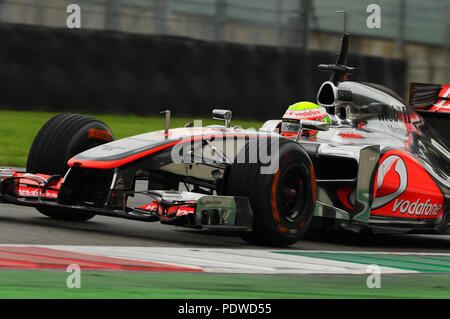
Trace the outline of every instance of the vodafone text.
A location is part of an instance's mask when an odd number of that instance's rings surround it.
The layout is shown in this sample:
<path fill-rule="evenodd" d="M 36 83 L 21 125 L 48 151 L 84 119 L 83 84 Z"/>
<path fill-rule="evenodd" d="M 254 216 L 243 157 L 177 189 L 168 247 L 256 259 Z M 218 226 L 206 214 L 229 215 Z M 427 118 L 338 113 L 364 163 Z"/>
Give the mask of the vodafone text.
<path fill-rule="evenodd" d="M 436 216 L 442 205 L 430 203 L 430 199 L 423 202 L 421 202 L 419 197 L 416 202 L 411 202 L 407 200 L 402 200 L 396 199 L 393 206 L 393 210 L 394 214 L 398 209 L 401 214 L 405 214 L 406 212 L 410 215 L 431 216 Z"/>

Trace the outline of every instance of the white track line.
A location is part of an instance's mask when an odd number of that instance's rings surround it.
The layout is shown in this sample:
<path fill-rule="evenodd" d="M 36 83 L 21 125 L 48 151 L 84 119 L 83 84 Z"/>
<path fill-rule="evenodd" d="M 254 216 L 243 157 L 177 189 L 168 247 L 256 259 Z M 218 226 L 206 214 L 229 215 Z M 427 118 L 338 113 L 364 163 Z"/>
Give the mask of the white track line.
<path fill-rule="evenodd" d="M 367 265 L 350 262 L 346 262 L 295 255 L 273 253 L 272 250 L 231 249 L 213 248 L 184 248 L 162 247 L 134 247 L 85 246 L 39 245 L 37 246 L 70 251 L 112 257 L 124 258 L 160 262 L 175 265 L 202 268 L 205 272 L 220 273 L 247 273 L 270 274 L 367 274 Z M 414 271 L 386 267 L 381 267 L 382 273 L 417 273 Z M 292 250 L 285 250 L 291 252 Z"/>

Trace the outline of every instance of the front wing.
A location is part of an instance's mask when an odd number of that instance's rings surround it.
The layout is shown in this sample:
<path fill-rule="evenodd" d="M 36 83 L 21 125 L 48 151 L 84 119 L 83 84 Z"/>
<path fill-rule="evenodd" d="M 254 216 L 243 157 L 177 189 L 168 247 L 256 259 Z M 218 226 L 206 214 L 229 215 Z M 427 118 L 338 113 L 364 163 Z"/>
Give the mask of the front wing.
<path fill-rule="evenodd" d="M 149 222 L 160 221 L 161 223 L 195 228 L 237 231 L 251 231 L 253 222 L 253 215 L 248 198 L 235 196 L 224 196 L 210 195 L 184 191 L 150 190 L 143 192 L 149 199 L 149 203 L 135 207 L 128 207 L 125 197 L 121 208 L 98 207 L 87 205 L 66 205 L 58 202 L 58 191 L 64 179 L 60 176 L 51 176 L 43 174 L 31 174 L 10 169 L 0 169 L 0 201 L 7 203 L 38 208 L 43 207 L 57 208 L 66 211 L 95 213 L 95 214 Z M 125 196 L 136 193 L 131 191 L 130 194 L 121 194 Z"/>

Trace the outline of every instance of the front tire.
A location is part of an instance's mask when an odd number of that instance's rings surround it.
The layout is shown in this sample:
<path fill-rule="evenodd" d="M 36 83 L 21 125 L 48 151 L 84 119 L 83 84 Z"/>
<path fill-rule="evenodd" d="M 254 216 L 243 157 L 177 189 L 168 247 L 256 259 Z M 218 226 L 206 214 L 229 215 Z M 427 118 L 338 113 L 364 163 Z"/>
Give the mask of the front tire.
<path fill-rule="evenodd" d="M 32 144 L 28 157 L 26 171 L 29 173 L 38 173 L 50 175 L 59 175 L 64 176 L 68 169 L 67 161 L 77 154 L 94 147 L 114 140 L 111 130 L 102 122 L 94 118 L 77 114 L 60 114 L 47 121 L 37 134 Z M 40 207 L 36 210 L 47 216 L 54 219 L 70 221 L 85 221 L 93 218 L 96 214 L 73 212 L 58 208 Z"/>
<path fill-rule="evenodd" d="M 310 224 L 314 211 L 316 196 L 316 184 L 313 166 L 309 157 L 298 143 L 285 139 L 279 139 L 279 145 L 278 150 L 272 150 L 271 154 L 272 160 L 277 159 L 279 164 L 275 172 L 270 174 L 261 174 L 262 165 L 259 159 L 256 164 L 249 161 L 249 154 L 257 151 L 258 147 L 268 147 L 269 141 L 259 140 L 249 142 L 241 152 L 246 152 L 244 157 L 237 156 L 233 164 L 226 169 L 223 184 L 223 193 L 232 196 L 244 196 L 249 198 L 254 215 L 253 231 L 242 235 L 243 239 L 250 244 L 276 246 L 287 246 L 295 243 L 304 235 Z M 239 163 L 236 159 L 245 157 L 245 163 Z"/>

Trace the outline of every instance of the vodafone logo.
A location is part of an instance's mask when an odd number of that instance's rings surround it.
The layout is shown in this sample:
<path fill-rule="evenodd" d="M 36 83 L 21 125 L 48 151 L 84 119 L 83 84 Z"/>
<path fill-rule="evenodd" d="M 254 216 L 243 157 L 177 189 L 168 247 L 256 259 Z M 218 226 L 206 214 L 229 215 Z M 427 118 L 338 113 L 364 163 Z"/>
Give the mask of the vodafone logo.
<path fill-rule="evenodd" d="M 382 163 L 379 165 L 377 181 L 377 192 L 381 189 L 388 176 L 393 177 L 399 176 L 396 178 L 390 179 L 390 183 L 394 179 L 396 184 L 393 192 L 381 196 L 377 196 L 374 200 L 372 205 L 372 209 L 376 209 L 383 206 L 387 204 L 396 198 L 400 195 L 405 192 L 408 182 L 408 176 L 406 167 L 405 163 L 401 157 L 396 155 L 391 155 L 384 159 Z"/>
<path fill-rule="evenodd" d="M 401 214 L 409 213 L 409 215 L 428 216 L 437 216 L 438 213 L 442 205 L 435 204 L 430 202 L 430 198 L 425 202 L 420 202 L 420 197 L 417 201 L 413 202 L 406 200 L 400 200 L 396 199 L 393 206 L 393 210 L 394 214 L 398 209 Z"/>
<path fill-rule="evenodd" d="M 296 118 L 294 119 L 302 118 L 319 115 L 323 113 L 322 112 L 319 108 L 319 110 L 288 110 L 283 117 L 284 118 Z"/>
<path fill-rule="evenodd" d="M 414 157 L 406 153 L 394 150 L 386 154 L 381 159 L 375 182 L 376 196 L 373 202 L 371 214 L 381 216 L 420 219 L 435 219 L 442 215 L 445 201 L 444 195 L 434 180 Z"/>

